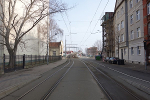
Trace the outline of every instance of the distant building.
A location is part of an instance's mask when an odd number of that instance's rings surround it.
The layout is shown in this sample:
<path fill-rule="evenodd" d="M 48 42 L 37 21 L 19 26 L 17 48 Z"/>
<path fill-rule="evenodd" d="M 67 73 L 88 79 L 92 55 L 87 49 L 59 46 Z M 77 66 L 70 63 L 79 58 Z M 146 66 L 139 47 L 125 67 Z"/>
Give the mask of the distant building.
<path fill-rule="evenodd" d="M 99 54 L 98 53 L 97 47 L 89 47 L 91 48 L 87 48 L 87 56 L 94 57 L 94 56 Z"/>
<path fill-rule="evenodd" d="M 49 45 L 49 55 L 52 56 L 61 56 L 59 55 L 63 56 L 63 42 L 62 41 L 60 42 L 50 42 Z"/>

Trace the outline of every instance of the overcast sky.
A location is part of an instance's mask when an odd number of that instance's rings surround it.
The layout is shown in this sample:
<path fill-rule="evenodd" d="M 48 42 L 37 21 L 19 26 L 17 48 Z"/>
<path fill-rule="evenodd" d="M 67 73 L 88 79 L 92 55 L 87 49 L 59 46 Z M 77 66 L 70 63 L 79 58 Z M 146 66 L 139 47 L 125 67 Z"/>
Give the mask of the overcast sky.
<path fill-rule="evenodd" d="M 66 37 L 66 44 L 76 44 L 77 45 L 71 45 L 69 46 L 75 47 L 73 46 L 81 47 L 84 53 L 85 48 L 92 47 L 97 40 L 102 40 L 102 32 L 101 34 L 102 27 L 100 26 L 101 20 L 100 20 L 101 18 L 104 14 L 104 12 L 114 12 L 114 9 L 116 0 L 59 0 L 62 2 L 67 4 L 69 8 L 70 7 L 74 7 L 66 12 L 67 13 L 57 14 L 54 17 L 54 18 L 59 26 L 60 28 L 64 30 L 64 36 L 60 39 L 57 41 L 62 40 L 63 40 L 65 46 L 65 35 Z M 96 33 L 98 29 L 99 30 L 101 31 L 98 33 Z M 71 50 L 75 50 L 76 49 L 69 49 Z M 95 33 L 96 34 L 91 34 L 91 33 Z M 66 35 L 70 35 L 71 36 L 66 36 Z M 69 45 L 68 45 L 66 46 L 68 47 Z M 70 34 L 71 33 L 73 34 Z"/>

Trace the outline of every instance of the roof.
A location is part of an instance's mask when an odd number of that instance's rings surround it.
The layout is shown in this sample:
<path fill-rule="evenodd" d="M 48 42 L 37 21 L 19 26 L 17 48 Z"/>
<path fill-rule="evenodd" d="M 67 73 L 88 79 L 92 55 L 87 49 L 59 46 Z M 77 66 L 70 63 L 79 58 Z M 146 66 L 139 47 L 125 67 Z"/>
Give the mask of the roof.
<path fill-rule="evenodd" d="M 50 42 L 49 45 L 49 47 L 59 47 L 61 44 L 61 42 Z"/>

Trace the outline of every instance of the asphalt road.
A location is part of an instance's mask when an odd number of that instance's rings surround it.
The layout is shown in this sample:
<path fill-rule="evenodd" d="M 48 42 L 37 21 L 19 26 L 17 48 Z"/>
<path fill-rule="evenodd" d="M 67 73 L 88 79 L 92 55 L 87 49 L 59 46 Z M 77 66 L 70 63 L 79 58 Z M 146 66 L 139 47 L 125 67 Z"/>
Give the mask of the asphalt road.
<path fill-rule="evenodd" d="M 71 69 L 58 86 L 51 95 L 49 99 L 47 100 L 107 100 L 107 99 L 100 88 L 99 87 L 86 67 L 79 59 L 73 59 L 74 63 L 75 63 Z"/>
<path fill-rule="evenodd" d="M 145 82 L 143 80 L 148 80 L 148 82 L 149 82 L 149 75 L 136 72 L 126 69 L 117 66 L 113 64 L 109 64 L 96 61 L 93 59 L 81 59 L 75 58 L 77 59 L 71 59 L 66 62 L 66 63 L 51 70 L 46 73 L 40 78 L 14 92 L 2 99 L 3 100 L 110 100 L 149 100 L 150 96 L 149 94 L 139 89 L 125 81 L 126 79 L 131 80 L 135 80 L 135 82 L 139 82 L 140 81 L 142 85 L 143 84 L 150 85 L 148 84 L 150 83 Z M 143 81 L 139 80 L 135 79 L 130 76 L 133 76 L 137 78 L 142 80 Z M 144 76 L 140 75 L 145 75 L 145 78 Z"/>
<path fill-rule="evenodd" d="M 150 96 L 150 88 L 149 90 L 150 82 L 150 74 L 144 73 L 137 71 L 129 69 L 125 67 L 120 67 L 119 65 L 106 63 L 106 62 L 97 61 L 94 59 L 83 59 L 81 60 L 87 61 L 87 62 L 92 64 L 94 66 L 99 70 L 106 74 L 109 77 L 114 80 L 122 86 L 125 87 L 125 88 L 136 96 L 140 98 L 140 100 L 149 100 Z M 110 87 L 106 84 L 111 82 L 110 80 L 110 82 L 102 81 L 107 83 L 103 85 L 105 86 L 106 85 L 106 88 L 110 95 L 111 93 L 112 97 L 116 95 L 114 94 L 118 94 L 119 95 L 113 98 L 120 98 L 119 97 L 120 95 L 122 99 L 120 100 L 131 100 L 129 99 L 123 99 L 130 96 L 125 96 L 123 92 L 119 91 L 118 89 L 111 89 L 111 87 Z M 97 77 L 102 77 L 102 75 L 97 75 L 95 70 L 93 70 Z M 114 88 L 113 84 L 112 85 Z M 112 91 L 114 90 L 114 92 Z M 117 100 L 115 99 L 113 99 L 115 100 Z M 123 97 L 125 98 L 122 98 Z M 120 99 L 117 99 L 118 100 Z"/>
<path fill-rule="evenodd" d="M 101 90 L 84 64 L 77 59 L 71 59 L 71 60 L 67 62 L 67 63 L 49 71 L 40 78 L 18 90 L 10 94 L 1 100 L 108 100 L 106 96 L 104 94 L 102 90 Z M 46 95 L 48 97 L 45 99 Z"/>

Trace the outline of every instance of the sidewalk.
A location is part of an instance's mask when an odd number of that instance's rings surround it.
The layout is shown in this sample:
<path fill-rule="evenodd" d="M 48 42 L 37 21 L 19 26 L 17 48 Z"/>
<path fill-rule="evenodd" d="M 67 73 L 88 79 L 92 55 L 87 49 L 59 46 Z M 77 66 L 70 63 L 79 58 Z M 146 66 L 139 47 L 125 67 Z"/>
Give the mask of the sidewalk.
<path fill-rule="evenodd" d="M 133 70 L 145 73 L 149 73 L 150 75 L 150 64 L 148 67 L 147 65 L 147 70 L 145 69 L 145 65 L 135 64 L 125 62 L 125 65 L 119 65 L 117 66 L 128 68 L 132 70 Z"/>
<path fill-rule="evenodd" d="M 133 64 L 133 63 L 128 63 L 128 62 L 125 62 L 125 65 L 118 65 L 118 64 L 114 64 L 120 67 L 128 68 L 128 69 L 135 70 L 135 71 L 143 72 L 143 73 L 147 73 L 150 74 L 150 65 L 147 66 L 147 70 L 145 69 L 145 65 L 141 65 L 141 64 Z M 103 61 L 101 61 L 102 63 L 107 63 Z M 108 63 L 108 62 L 107 62 Z"/>
<path fill-rule="evenodd" d="M 37 79 L 40 77 L 41 77 L 41 75 L 50 70 L 66 62 L 68 60 L 66 59 L 62 59 L 62 60 L 52 63 L 51 63 L 48 65 L 37 66 L 32 68 L 26 69 L 21 70 L 9 73 L 7 73 L 1 76 L 0 79 L 0 98 L 1 98 L 20 88 L 24 86 L 24 85 Z"/>
<path fill-rule="evenodd" d="M 150 84 L 149 86 L 150 82 L 149 80 L 139 79 L 141 78 L 136 78 L 136 76 L 127 77 L 131 75 L 125 76 L 127 75 L 121 76 L 122 75 L 118 76 L 119 78 L 130 84 L 140 90 L 146 92 L 144 93 L 150 94 Z M 140 73 L 144 73 L 141 75 L 145 75 L 148 74 L 149 76 L 150 72 L 150 66 L 147 66 L 147 70 L 145 69 L 145 65 L 135 64 L 125 62 L 125 65 L 121 65 L 113 64 L 119 67 L 127 68 L 127 69 L 140 72 Z M 101 61 L 103 63 L 107 63 L 105 62 Z"/>

